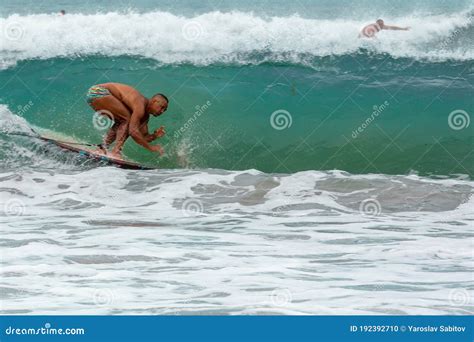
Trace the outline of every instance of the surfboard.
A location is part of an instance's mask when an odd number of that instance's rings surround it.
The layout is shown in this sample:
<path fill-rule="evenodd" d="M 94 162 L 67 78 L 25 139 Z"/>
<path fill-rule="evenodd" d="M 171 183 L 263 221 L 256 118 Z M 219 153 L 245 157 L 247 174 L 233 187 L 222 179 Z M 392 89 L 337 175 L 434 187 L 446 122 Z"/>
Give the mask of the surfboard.
<path fill-rule="evenodd" d="M 98 161 L 103 163 L 125 169 L 144 170 L 151 170 L 157 168 L 150 167 L 134 162 L 116 158 L 113 158 L 87 148 L 83 145 L 72 145 L 66 142 L 61 141 L 51 138 L 40 135 L 39 137 L 44 141 L 51 143 L 67 151 L 76 153 L 83 157 Z"/>

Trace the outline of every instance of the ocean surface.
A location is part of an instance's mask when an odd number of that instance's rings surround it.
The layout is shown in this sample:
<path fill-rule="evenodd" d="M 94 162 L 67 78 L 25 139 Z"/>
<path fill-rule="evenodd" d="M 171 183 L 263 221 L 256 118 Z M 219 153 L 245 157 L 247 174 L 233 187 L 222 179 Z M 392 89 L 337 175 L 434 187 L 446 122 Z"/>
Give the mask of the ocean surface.
<path fill-rule="evenodd" d="M 474 136 L 474 24 L 474 3 L 470 1 L 253 1 L 100 1 L 96 2 L 1 0 L 0 11 L 0 314 L 395 314 L 473 314 Z M 167 154 L 161 158 L 128 141 L 123 152 L 127 158 L 160 169 L 145 171 L 124 170 L 87 160 L 29 136 L 32 129 L 71 141 L 98 144 L 112 122 L 97 117 L 84 100 L 89 86 L 106 82 L 129 83 L 148 97 L 160 91 L 171 99 L 167 113 L 150 121 L 150 130 L 165 125 L 168 134 L 160 140 Z M 375 39 L 358 39 L 360 29 L 380 17 L 389 25 L 411 26 L 411 31 L 381 31 Z"/>

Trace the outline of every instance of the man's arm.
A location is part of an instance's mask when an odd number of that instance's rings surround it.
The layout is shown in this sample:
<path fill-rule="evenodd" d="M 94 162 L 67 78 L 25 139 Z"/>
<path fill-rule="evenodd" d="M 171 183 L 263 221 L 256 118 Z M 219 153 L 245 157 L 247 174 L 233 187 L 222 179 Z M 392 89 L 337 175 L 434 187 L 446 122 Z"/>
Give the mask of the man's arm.
<path fill-rule="evenodd" d="M 132 113 L 130 122 L 129 127 L 129 134 L 137 143 L 151 151 L 153 151 L 152 146 L 148 143 L 149 141 L 145 135 L 144 135 L 140 126 L 140 123 L 145 115 L 144 108 L 140 108 L 137 105 Z"/>
<path fill-rule="evenodd" d="M 153 133 L 149 133 L 148 130 L 148 124 L 146 121 L 145 123 L 141 125 L 140 129 L 144 137 L 147 142 L 151 142 L 161 137 L 165 134 L 164 129 L 164 127 L 162 126 L 158 129 L 156 129 Z"/>
<path fill-rule="evenodd" d="M 153 135 L 148 133 L 148 123 L 146 122 L 140 126 L 140 130 L 144 138 L 147 142 L 151 142 L 155 139 L 153 139 Z"/>
<path fill-rule="evenodd" d="M 164 151 L 160 145 L 150 145 L 149 142 L 140 129 L 140 124 L 145 114 L 144 109 L 144 105 L 140 108 L 134 109 L 130 122 L 129 127 L 129 133 L 132 138 L 139 144 L 149 150 L 153 152 L 159 152 L 160 154 L 164 154 Z"/>
<path fill-rule="evenodd" d="M 385 25 L 384 24 L 383 29 L 390 30 L 404 30 L 406 31 L 410 29 L 410 27 L 405 27 L 391 26 Z"/>

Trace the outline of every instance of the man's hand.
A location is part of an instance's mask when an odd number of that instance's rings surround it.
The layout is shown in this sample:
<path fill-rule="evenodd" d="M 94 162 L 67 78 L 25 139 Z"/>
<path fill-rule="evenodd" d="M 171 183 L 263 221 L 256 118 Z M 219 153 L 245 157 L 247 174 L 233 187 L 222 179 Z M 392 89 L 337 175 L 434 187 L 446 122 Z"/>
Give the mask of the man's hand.
<path fill-rule="evenodd" d="M 157 129 L 154 131 L 154 135 L 156 138 L 160 138 L 164 136 L 166 133 L 164 126 L 161 126 L 161 127 Z"/>
<path fill-rule="evenodd" d="M 149 149 L 150 151 L 155 152 L 159 152 L 161 156 L 162 155 L 165 153 L 165 152 L 161 146 L 159 145 L 151 145 Z"/>

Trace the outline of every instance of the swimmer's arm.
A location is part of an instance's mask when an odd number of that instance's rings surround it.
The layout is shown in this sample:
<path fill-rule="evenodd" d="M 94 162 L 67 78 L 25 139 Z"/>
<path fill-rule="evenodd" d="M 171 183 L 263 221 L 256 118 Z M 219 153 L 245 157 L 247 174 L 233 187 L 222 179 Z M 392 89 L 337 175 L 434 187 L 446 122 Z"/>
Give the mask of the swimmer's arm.
<path fill-rule="evenodd" d="M 407 31 L 411 28 L 409 27 L 405 27 L 391 26 L 385 25 L 384 24 L 383 29 L 390 30 L 402 30 Z"/>

